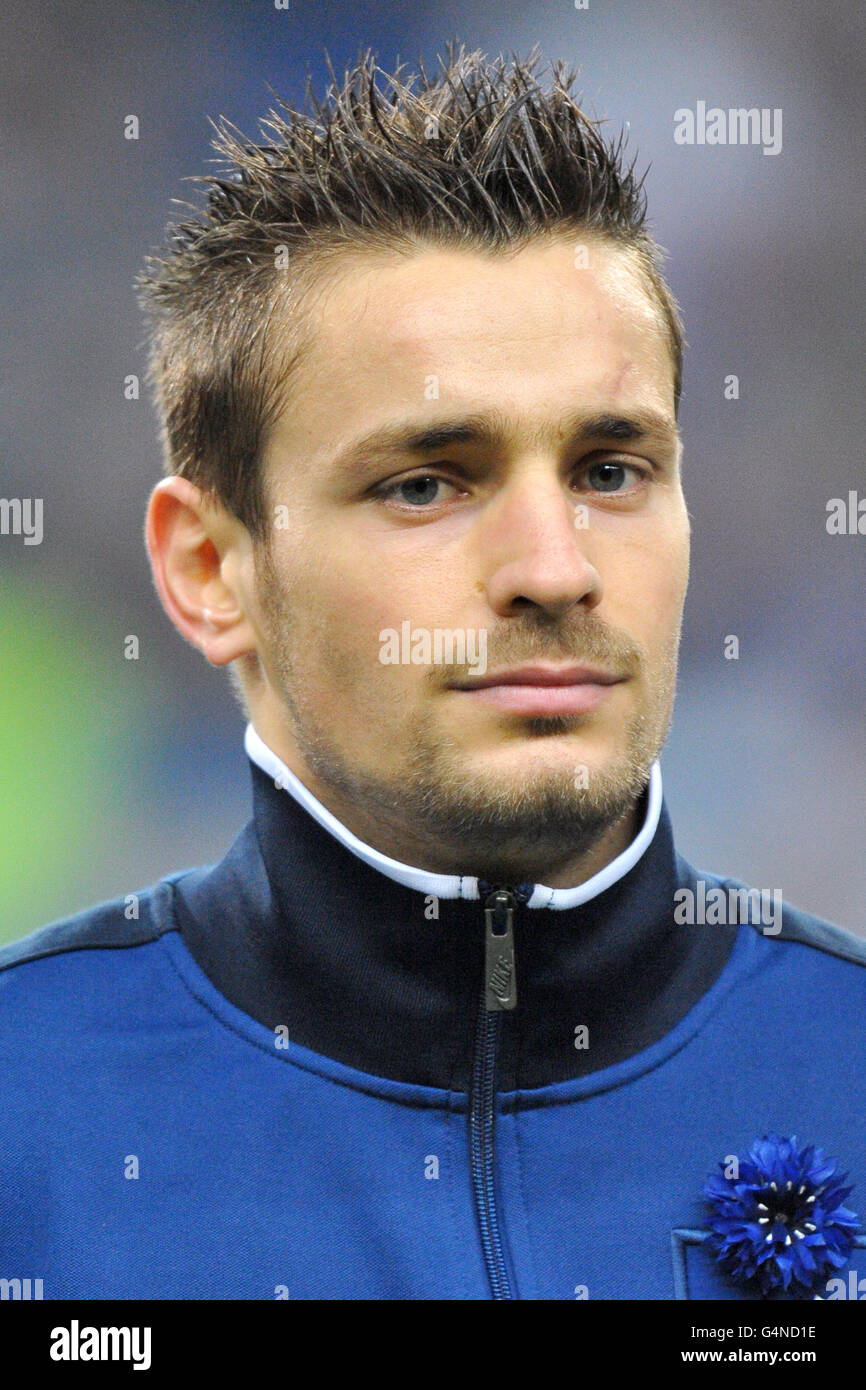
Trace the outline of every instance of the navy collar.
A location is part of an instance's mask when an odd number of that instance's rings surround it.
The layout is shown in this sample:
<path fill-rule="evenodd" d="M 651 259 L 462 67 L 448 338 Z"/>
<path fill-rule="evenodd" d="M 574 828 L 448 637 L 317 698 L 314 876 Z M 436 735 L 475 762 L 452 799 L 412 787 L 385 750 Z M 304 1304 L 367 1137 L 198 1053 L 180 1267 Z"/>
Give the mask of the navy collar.
<path fill-rule="evenodd" d="M 230 1002 L 270 1029 L 285 1028 L 293 1042 L 365 1072 L 394 1080 L 463 1091 L 469 1087 L 475 1026 L 484 978 L 484 901 L 437 897 L 396 881 L 354 853 L 252 761 L 254 815 L 219 865 L 182 876 L 175 885 L 175 913 L 185 943 L 199 965 Z M 500 1090 L 534 1088 L 584 1075 L 623 1060 L 664 1037 L 708 990 L 727 961 L 737 927 L 684 927 L 673 923 L 674 892 L 697 882 L 695 872 L 675 851 L 668 810 L 663 801 L 651 842 L 630 869 L 580 906 L 562 909 L 515 907 L 514 930 L 518 1007 L 504 1014 L 498 1080 Z"/>

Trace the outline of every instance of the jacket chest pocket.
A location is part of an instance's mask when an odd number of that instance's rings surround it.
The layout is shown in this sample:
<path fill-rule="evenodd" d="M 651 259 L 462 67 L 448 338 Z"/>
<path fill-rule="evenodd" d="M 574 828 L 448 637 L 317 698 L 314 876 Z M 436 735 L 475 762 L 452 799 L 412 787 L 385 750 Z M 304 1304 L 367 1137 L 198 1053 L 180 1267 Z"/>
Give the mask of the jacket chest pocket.
<path fill-rule="evenodd" d="M 700 1229 L 678 1228 L 671 1231 L 671 1246 L 676 1300 L 763 1301 L 760 1295 L 746 1290 L 728 1280 L 704 1246 L 708 1232 Z M 853 1286 L 847 1269 L 839 1272 L 839 1279 L 829 1281 L 832 1287 L 819 1291 L 823 1299 L 840 1298 L 839 1288 Z M 859 1252 L 862 1272 L 866 1276 L 866 1236 L 856 1237 L 852 1265 L 856 1263 Z"/>

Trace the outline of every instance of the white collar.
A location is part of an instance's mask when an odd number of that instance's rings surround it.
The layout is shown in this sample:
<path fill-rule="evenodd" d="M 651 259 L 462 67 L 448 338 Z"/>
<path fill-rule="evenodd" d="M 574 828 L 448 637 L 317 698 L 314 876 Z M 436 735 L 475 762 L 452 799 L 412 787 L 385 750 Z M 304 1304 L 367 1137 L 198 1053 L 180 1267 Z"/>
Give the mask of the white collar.
<path fill-rule="evenodd" d="M 244 744 L 248 757 L 275 781 L 277 786 L 288 791 L 311 816 L 358 858 L 395 881 L 429 896 L 475 900 L 479 898 L 477 878 L 433 873 L 406 865 L 383 854 L 359 839 L 338 820 L 263 741 L 250 722 L 246 728 Z M 543 907 L 558 910 L 578 907 L 605 891 L 625 875 L 642 857 L 655 835 L 662 808 L 662 781 L 660 765 L 656 760 L 651 767 L 646 813 L 642 827 L 630 845 L 590 879 L 573 888 L 550 888 L 537 883 L 527 905 L 531 908 Z"/>

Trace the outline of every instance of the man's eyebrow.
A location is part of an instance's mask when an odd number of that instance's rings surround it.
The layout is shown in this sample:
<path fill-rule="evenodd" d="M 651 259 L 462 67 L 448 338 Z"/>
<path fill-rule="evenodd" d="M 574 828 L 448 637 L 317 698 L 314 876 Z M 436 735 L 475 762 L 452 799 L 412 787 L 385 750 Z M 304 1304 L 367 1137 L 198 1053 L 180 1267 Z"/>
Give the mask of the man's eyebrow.
<path fill-rule="evenodd" d="M 509 432 L 503 417 L 492 415 L 473 415 L 427 427 L 390 425 L 372 432 L 343 449 L 332 462 L 336 471 L 353 471 L 369 462 L 414 455 L 425 455 L 461 445 L 501 446 Z M 677 440 L 677 428 L 673 419 L 659 412 L 643 410 L 627 414 L 603 413 L 588 416 L 580 411 L 562 421 L 560 438 L 563 443 L 574 444 L 608 440 L 620 442 L 650 439 L 674 445 Z"/>

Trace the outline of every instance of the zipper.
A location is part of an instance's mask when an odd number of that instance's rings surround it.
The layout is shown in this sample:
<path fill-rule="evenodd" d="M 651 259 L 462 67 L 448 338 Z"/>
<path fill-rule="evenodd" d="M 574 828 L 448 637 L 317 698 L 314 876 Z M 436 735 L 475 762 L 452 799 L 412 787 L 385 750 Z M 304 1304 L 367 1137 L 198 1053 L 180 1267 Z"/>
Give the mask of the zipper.
<path fill-rule="evenodd" d="M 471 1169 L 475 1202 L 486 1269 L 494 1301 L 514 1298 L 498 1217 L 495 1177 L 495 1122 L 496 1076 L 503 1012 L 513 1010 L 517 1003 L 513 918 L 515 906 L 527 898 L 520 890 L 499 887 L 485 897 L 485 970 L 479 1004 L 469 1108 Z"/>

